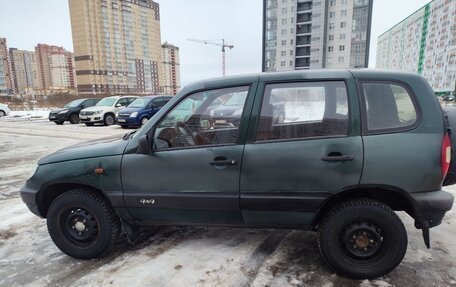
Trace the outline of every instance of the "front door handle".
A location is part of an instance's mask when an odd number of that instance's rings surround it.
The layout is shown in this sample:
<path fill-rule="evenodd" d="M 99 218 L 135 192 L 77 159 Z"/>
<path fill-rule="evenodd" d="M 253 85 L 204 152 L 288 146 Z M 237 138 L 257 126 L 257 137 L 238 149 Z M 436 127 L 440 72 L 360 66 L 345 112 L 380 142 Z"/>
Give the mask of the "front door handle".
<path fill-rule="evenodd" d="M 237 161 L 233 159 L 223 159 L 217 160 L 217 159 L 208 163 L 210 164 L 208 165 L 215 166 L 219 166 L 236 165 L 237 163 Z"/>
<path fill-rule="evenodd" d="M 330 154 L 326 155 L 328 156 L 324 156 L 320 159 L 323 161 L 332 162 L 351 161 L 354 160 L 354 156 L 352 155 L 343 155 L 339 153 L 335 153 L 334 155 Z"/>

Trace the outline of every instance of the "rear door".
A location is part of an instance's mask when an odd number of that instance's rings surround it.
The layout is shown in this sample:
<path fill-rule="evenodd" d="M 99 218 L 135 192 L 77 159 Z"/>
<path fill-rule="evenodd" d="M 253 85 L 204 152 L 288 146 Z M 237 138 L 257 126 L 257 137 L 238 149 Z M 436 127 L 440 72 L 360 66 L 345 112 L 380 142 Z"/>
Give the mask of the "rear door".
<path fill-rule="evenodd" d="M 350 79 L 323 80 L 285 82 L 260 82 L 245 148 L 241 176 L 241 209 L 245 223 L 253 225 L 266 225 L 289 226 L 304 228 L 310 226 L 315 212 L 327 197 L 342 190 L 359 184 L 363 160 L 363 149 L 359 123 L 359 111 L 354 82 Z M 283 106 L 278 109 L 278 103 Z"/>

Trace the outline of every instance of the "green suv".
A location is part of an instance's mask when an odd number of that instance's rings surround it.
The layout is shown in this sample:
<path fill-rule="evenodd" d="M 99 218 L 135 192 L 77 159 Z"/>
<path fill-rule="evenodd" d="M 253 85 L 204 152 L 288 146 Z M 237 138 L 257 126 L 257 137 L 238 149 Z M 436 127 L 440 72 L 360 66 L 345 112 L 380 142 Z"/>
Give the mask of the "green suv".
<path fill-rule="evenodd" d="M 36 171 L 21 190 L 22 199 L 33 213 L 46 219 L 50 237 L 63 252 L 73 257 L 85 259 L 102 256 L 113 248 L 122 230 L 130 242 L 136 242 L 139 226 L 170 225 L 216 225 L 255 228 L 282 228 L 318 231 L 321 256 L 339 274 L 354 278 L 374 278 L 390 272 L 402 261 L 407 248 L 407 235 L 403 224 L 394 211 L 404 211 L 415 219 L 415 226 L 422 230 L 424 241 L 429 249 L 429 229 L 440 224 L 446 212 L 452 208 L 454 196 L 442 190 L 442 183 L 450 166 L 451 150 L 448 124 L 436 97 L 425 79 L 415 74 L 367 70 L 314 70 L 229 77 L 198 82 L 187 86 L 140 129 L 121 138 L 110 138 L 69 147 L 41 159 Z M 225 115 L 219 107 L 241 94 L 246 94 L 241 110 Z M 274 112 L 274 102 L 281 102 L 284 115 Z M 223 121 L 240 123 L 236 125 L 219 125 Z"/>

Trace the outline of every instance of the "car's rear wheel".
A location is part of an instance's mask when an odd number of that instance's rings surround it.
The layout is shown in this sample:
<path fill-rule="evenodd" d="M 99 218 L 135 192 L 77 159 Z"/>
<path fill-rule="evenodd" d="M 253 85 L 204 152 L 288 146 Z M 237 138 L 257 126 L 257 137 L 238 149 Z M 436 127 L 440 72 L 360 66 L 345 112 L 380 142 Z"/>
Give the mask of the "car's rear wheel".
<path fill-rule="evenodd" d="M 114 116 L 112 114 L 108 114 L 104 116 L 104 124 L 105 126 L 109 126 L 114 124 L 115 120 Z"/>
<path fill-rule="evenodd" d="M 141 121 L 141 126 L 145 125 L 148 121 L 149 119 L 145 117 L 145 119 L 144 117 Z"/>
<path fill-rule="evenodd" d="M 86 189 L 75 189 L 64 193 L 56 198 L 50 205 L 47 215 L 47 224 L 49 233 L 56 246 L 63 252 L 72 257 L 83 259 L 89 259 L 99 257 L 107 253 L 114 247 L 120 232 L 120 224 L 119 220 L 109 205 L 101 196 Z"/>
<path fill-rule="evenodd" d="M 55 121 L 55 124 L 59 125 L 63 125 L 64 122 L 62 121 Z"/>
<path fill-rule="evenodd" d="M 358 279 L 370 279 L 382 276 L 393 270 L 402 260 L 407 250 L 407 235 L 403 224 L 397 215 L 387 205 L 368 199 L 357 199 L 340 203 L 328 213 L 322 221 L 319 227 L 319 244 L 321 253 L 325 261 L 340 275 Z"/>
<path fill-rule="evenodd" d="M 71 124 L 78 124 L 80 121 L 79 115 L 77 113 L 73 113 L 72 115 L 71 113 L 69 120 Z"/>
<path fill-rule="evenodd" d="M 6 116 L 6 112 L 2 110 L 0 110 L 0 117 Z"/>

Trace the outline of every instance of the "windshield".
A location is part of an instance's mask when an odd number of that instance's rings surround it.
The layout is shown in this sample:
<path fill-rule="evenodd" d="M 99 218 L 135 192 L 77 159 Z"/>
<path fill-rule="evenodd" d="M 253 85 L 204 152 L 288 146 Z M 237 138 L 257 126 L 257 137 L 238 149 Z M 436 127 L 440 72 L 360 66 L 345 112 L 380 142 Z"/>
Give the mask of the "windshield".
<path fill-rule="evenodd" d="M 146 106 L 150 100 L 151 99 L 146 99 L 138 98 L 132 102 L 128 107 L 131 108 L 141 108 Z"/>
<path fill-rule="evenodd" d="M 245 93 L 238 93 L 234 95 L 229 99 L 226 101 L 224 105 L 227 106 L 243 106 L 247 95 L 247 92 L 243 92 Z"/>
<path fill-rule="evenodd" d="M 177 110 L 183 110 L 187 111 L 188 110 L 192 110 L 194 101 L 191 99 L 187 99 L 182 102 L 181 103 L 176 109 Z"/>
<path fill-rule="evenodd" d="M 117 98 L 103 98 L 103 99 L 99 101 L 96 105 L 97 106 L 114 106 L 112 105 L 116 102 Z"/>
<path fill-rule="evenodd" d="M 65 105 L 64 108 L 72 108 L 77 107 L 84 101 L 86 100 L 82 99 L 77 99 L 79 100 L 75 100 Z"/>

